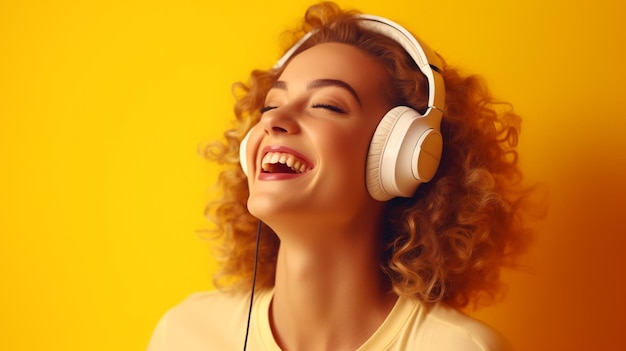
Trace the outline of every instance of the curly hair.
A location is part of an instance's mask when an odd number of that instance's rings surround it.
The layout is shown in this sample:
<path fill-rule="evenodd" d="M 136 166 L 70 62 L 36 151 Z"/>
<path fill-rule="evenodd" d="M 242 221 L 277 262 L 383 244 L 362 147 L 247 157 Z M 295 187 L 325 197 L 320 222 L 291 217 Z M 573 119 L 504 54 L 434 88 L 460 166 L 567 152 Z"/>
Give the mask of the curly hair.
<path fill-rule="evenodd" d="M 456 308 L 485 305 L 495 301 L 501 291 L 500 272 L 502 266 L 511 265 L 528 244 L 529 232 L 525 225 L 525 203 L 530 191 L 523 187 L 516 149 L 521 120 L 508 104 L 494 100 L 480 76 L 466 75 L 445 63 L 442 72 L 446 88 L 446 100 L 441 129 L 445 141 L 441 163 L 434 179 L 420 186 L 412 198 L 394 198 L 385 207 L 384 246 L 381 268 L 397 294 L 414 296 L 428 303 L 442 301 Z M 221 271 L 216 277 L 216 286 L 248 289 L 252 276 L 257 220 L 247 211 L 248 185 L 239 163 L 239 145 L 248 130 L 259 121 L 261 108 L 266 94 L 281 72 L 281 68 L 253 71 L 248 83 L 234 84 L 236 126 L 224 133 L 225 141 L 211 144 L 205 150 L 206 157 L 224 166 L 219 178 L 222 199 L 209 204 L 206 212 L 216 225 L 220 246 Z M 361 27 L 355 11 L 344 11 L 333 3 L 325 2 L 309 7 L 300 27 L 286 32 L 291 44 L 307 32 L 315 29 L 315 34 L 300 47 L 295 54 L 320 43 L 337 42 L 353 45 L 368 53 L 385 67 L 394 84 L 387 97 L 393 104 L 411 106 L 419 111 L 426 108 L 428 87 L 425 78 L 402 47 L 391 39 Z M 269 227 L 263 225 L 256 288 L 273 287 L 279 242 L 278 237 Z"/>

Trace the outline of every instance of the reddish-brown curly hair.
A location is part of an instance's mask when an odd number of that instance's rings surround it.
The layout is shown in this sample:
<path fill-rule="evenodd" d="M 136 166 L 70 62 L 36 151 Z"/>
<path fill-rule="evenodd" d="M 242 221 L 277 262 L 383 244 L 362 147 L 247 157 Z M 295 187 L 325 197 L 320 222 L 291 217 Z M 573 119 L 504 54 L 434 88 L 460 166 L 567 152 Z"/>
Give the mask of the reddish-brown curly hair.
<path fill-rule="evenodd" d="M 528 192 L 522 186 L 515 148 L 518 141 L 520 119 L 507 104 L 495 101 L 479 76 L 462 74 L 459 70 L 444 64 L 442 71 L 446 88 L 446 102 L 441 128 L 444 139 L 444 148 L 440 166 L 434 180 L 420 186 L 412 198 L 396 198 L 388 202 L 385 215 L 384 250 L 381 267 L 397 294 L 415 296 L 426 302 L 441 301 L 458 308 L 492 302 L 500 291 L 500 268 L 511 263 L 528 244 L 528 231 L 524 224 L 524 207 Z M 219 286 L 249 288 L 252 276 L 257 220 L 247 210 L 248 184 L 239 164 L 239 144 L 249 129 L 258 122 L 265 95 L 280 73 L 280 69 L 254 70 L 247 84 L 239 83 L 234 86 L 236 98 L 235 113 L 237 126 L 225 132 L 225 141 L 210 145 L 205 151 L 206 157 L 225 166 L 219 178 L 223 198 L 207 206 L 207 215 L 214 220 L 220 240 L 222 269 L 216 280 Z M 395 85 L 386 98 L 397 105 L 406 105 L 422 111 L 427 104 L 426 81 L 406 52 L 393 40 L 360 27 L 354 11 L 344 11 L 332 3 L 326 2 L 309 7 L 300 28 L 288 32 L 292 43 L 308 31 L 317 31 L 297 52 L 323 42 L 339 42 L 353 45 L 367 52 L 385 66 Z M 263 226 L 256 288 L 273 287 L 279 240 L 269 227 Z"/>

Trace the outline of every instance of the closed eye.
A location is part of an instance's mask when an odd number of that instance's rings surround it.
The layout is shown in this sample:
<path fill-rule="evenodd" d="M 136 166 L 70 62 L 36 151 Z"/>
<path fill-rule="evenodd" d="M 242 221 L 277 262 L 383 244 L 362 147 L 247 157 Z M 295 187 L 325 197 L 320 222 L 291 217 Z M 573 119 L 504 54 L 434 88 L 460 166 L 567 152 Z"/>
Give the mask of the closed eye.
<path fill-rule="evenodd" d="M 273 109 L 277 108 L 277 106 L 262 106 L 260 110 L 261 114 L 262 114 Z"/>
<path fill-rule="evenodd" d="M 317 103 L 312 105 L 313 108 L 320 108 L 327 109 L 334 112 L 343 114 L 347 113 L 341 108 L 333 105 L 320 103 Z"/>

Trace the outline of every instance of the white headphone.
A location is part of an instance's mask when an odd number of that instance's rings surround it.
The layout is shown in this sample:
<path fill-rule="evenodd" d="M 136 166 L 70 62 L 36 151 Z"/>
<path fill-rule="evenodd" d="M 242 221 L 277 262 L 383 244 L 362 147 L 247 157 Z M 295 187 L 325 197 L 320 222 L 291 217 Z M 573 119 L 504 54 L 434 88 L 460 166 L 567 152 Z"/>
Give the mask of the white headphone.
<path fill-rule="evenodd" d="M 434 177 L 440 161 L 443 145 L 440 127 L 445 101 L 445 86 L 440 72 L 442 67 L 441 59 L 427 46 L 399 24 L 385 18 L 371 15 L 358 15 L 363 27 L 391 38 L 403 47 L 416 63 L 422 73 L 426 76 L 428 84 L 428 106 L 424 114 L 406 106 L 397 106 L 388 111 L 378 125 L 371 140 L 367 158 L 366 175 L 366 183 L 368 191 L 373 198 L 380 201 L 386 201 L 395 197 L 411 197 L 419 185 L 429 181 Z M 282 56 L 273 68 L 281 68 L 302 44 L 312 36 L 315 32 L 308 32 Z M 242 141 L 240 147 L 240 161 L 243 171 L 247 176 L 246 148 L 249 132 Z"/>

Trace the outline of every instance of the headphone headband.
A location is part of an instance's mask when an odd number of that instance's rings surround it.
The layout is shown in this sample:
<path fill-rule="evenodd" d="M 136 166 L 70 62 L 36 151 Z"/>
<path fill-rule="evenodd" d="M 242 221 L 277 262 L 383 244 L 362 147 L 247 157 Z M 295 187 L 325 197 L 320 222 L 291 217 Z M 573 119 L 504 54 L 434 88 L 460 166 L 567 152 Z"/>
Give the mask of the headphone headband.
<path fill-rule="evenodd" d="M 432 118 L 433 127 L 439 127 L 445 103 L 445 90 L 443 78 L 440 73 L 442 70 L 442 61 L 439 56 L 422 41 L 410 33 L 407 29 L 395 22 L 386 18 L 374 15 L 360 14 L 356 17 L 361 20 L 361 25 L 367 29 L 383 35 L 393 40 L 403 47 L 410 56 L 427 79 L 429 88 L 428 95 L 428 110 L 425 114 L 431 114 Z M 310 38 L 317 32 L 314 30 L 307 33 L 294 44 L 277 62 L 273 68 L 278 69 L 284 66 L 297 50 Z"/>

